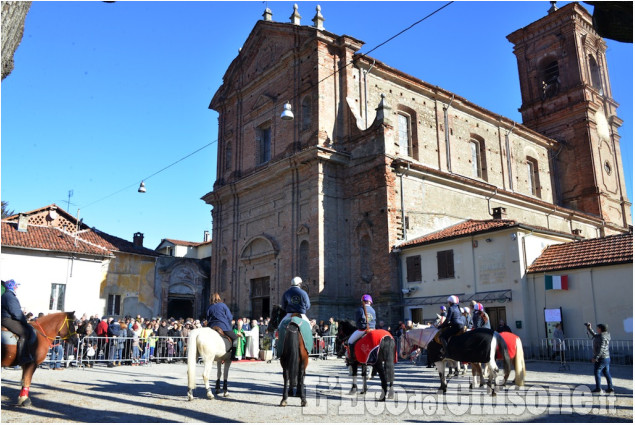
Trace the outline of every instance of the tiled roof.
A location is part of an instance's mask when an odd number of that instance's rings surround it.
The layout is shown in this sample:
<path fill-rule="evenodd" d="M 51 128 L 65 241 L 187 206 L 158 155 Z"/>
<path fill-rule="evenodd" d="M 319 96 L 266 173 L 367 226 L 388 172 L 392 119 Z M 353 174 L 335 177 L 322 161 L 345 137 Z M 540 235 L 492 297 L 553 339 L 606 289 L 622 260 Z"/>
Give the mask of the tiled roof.
<path fill-rule="evenodd" d="M 633 235 L 629 233 L 600 238 L 553 245 L 547 247 L 528 269 L 528 273 L 533 273 L 599 266 L 633 262 Z"/>
<path fill-rule="evenodd" d="M 85 242 L 82 238 L 75 238 L 72 234 L 65 232 L 61 229 L 47 226 L 29 225 L 27 232 L 21 232 L 17 231 L 17 223 L 3 221 L 1 224 L 1 242 L 2 246 L 23 248 L 40 249 L 58 252 L 80 253 L 84 254 L 106 256 L 112 256 L 111 248 L 106 247 L 102 244 Z"/>
<path fill-rule="evenodd" d="M 172 243 L 176 245 L 185 246 L 198 246 L 202 243 L 198 242 L 195 242 L 187 241 L 172 239 L 165 239 L 163 240 Z"/>
<path fill-rule="evenodd" d="M 124 252 L 157 257 L 159 253 L 147 248 L 134 246 L 132 242 L 107 234 L 96 229 L 89 229 L 78 232 L 77 235 L 52 226 L 45 226 L 29 224 L 26 232 L 17 232 L 17 222 L 2 221 L 1 234 L 1 244 L 5 246 L 46 250 L 58 252 L 81 253 L 86 254 L 111 256 L 115 252 Z"/>
<path fill-rule="evenodd" d="M 445 240 L 481 233 L 517 226 L 517 222 L 513 220 L 496 219 L 494 220 L 468 220 L 449 227 L 442 230 L 425 235 L 405 242 L 398 247 L 402 248 L 409 247 Z"/>

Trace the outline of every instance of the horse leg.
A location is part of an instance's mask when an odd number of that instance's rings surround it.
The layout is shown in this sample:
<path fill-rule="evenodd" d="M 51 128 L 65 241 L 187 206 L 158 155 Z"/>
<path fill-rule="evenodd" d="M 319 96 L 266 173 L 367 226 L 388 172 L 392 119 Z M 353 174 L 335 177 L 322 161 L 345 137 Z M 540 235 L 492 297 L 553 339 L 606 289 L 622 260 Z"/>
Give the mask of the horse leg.
<path fill-rule="evenodd" d="M 216 396 L 218 396 L 220 391 L 220 380 L 222 372 L 222 360 L 219 360 L 217 363 L 217 379 L 215 383 L 215 392 Z"/>
<path fill-rule="evenodd" d="M 299 373 L 298 382 L 299 382 L 298 387 L 299 396 L 301 399 L 301 407 L 305 407 L 307 405 L 306 394 L 306 389 L 304 384 L 305 374 L 306 374 L 305 370 L 301 365 Z"/>
<path fill-rule="evenodd" d="M 442 360 L 435 363 L 438 371 L 441 383 L 440 388 L 439 386 L 438 393 L 441 394 L 441 393 L 445 394 L 447 390 L 447 382 L 445 376 L 445 361 Z"/>
<path fill-rule="evenodd" d="M 492 396 L 496 396 L 496 380 L 498 369 L 494 359 L 489 361 L 488 366 L 489 370 L 488 379 L 488 386 L 491 390 L 491 394 Z"/>
<path fill-rule="evenodd" d="M 288 371 L 285 369 L 283 369 L 283 383 L 284 381 L 283 388 L 283 397 L 279 405 L 283 407 L 287 405 L 287 400 L 289 388 L 289 380 Z"/>
<path fill-rule="evenodd" d="M 229 369 L 231 365 L 231 359 L 227 359 L 224 363 L 225 364 L 224 368 L 223 385 L 223 394 L 224 398 L 229 396 L 228 387 L 228 375 Z"/>
<path fill-rule="evenodd" d="M 363 383 L 362 392 L 361 390 L 360 394 L 365 394 L 367 391 L 367 373 L 368 373 L 367 369 L 367 365 L 363 364 L 361 365 L 362 369 Z"/>
<path fill-rule="evenodd" d="M 31 380 L 37 366 L 36 363 L 29 363 L 22 366 L 23 371 L 21 380 L 22 386 L 18 399 L 17 405 L 22 407 L 26 407 L 31 406 L 32 403 L 29 397 L 29 395 Z"/>
<path fill-rule="evenodd" d="M 208 400 L 209 399 L 213 399 L 214 397 L 209 384 L 209 381 L 211 370 L 213 366 L 213 360 L 211 359 L 206 359 L 204 363 L 203 380 Z"/>
<path fill-rule="evenodd" d="M 384 362 L 382 361 L 378 361 L 375 366 L 374 366 L 380 379 L 382 391 L 381 395 L 378 401 L 382 402 L 386 400 L 386 397 L 388 393 L 388 386 L 386 376 L 386 371 L 384 367 Z"/>
<path fill-rule="evenodd" d="M 357 390 L 357 364 L 351 364 L 352 376 L 353 383 L 350 392 L 349 390 L 349 395 L 351 395 L 356 394 Z"/>
<path fill-rule="evenodd" d="M 477 377 L 481 375 L 482 374 L 481 367 L 479 363 L 472 363 L 472 376 L 469 388 L 472 389 L 476 388 L 477 382 Z"/>

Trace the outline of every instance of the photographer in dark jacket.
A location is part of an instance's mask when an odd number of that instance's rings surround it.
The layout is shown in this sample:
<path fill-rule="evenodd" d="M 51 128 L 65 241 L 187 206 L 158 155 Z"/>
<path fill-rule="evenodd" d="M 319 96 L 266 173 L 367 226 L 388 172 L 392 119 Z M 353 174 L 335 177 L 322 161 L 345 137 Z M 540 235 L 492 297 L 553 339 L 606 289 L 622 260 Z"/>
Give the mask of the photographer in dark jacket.
<path fill-rule="evenodd" d="M 610 362 L 609 345 L 611 338 L 607 324 L 597 324 L 597 332 L 593 331 L 590 323 L 585 323 L 586 328 L 589 335 L 592 339 L 593 351 L 593 356 L 590 361 L 594 364 L 594 371 L 596 387 L 592 392 L 595 393 L 601 393 L 601 375 L 603 374 L 607 381 L 607 393 L 613 393 L 614 389 L 612 383 L 612 378 L 610 374 Z"/>
<path fill-rule="evenodd" d="M 19 301 L 15 293 L 16 289 L 20 284 L 12 279 L 2 283 L 5 289 L 1 297 L 1 325 L 5 327 L 10 331 L 16 334 L 18 338 L 17 344 L 16 355 L 19 365 L 23 365 L 34 361 L 29 349 L 26 344 L 31 334 L 27 319 L 23 312 Z"/>

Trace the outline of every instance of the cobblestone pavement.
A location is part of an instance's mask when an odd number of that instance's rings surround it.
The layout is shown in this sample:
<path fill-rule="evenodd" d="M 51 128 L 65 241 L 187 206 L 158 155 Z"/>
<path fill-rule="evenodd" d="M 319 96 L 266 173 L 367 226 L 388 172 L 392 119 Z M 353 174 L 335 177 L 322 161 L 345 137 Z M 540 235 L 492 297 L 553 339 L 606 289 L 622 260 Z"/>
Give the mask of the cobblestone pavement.
<path fill-rule="evenodd" d="M 229 398 L 206 399 L 201 377 L 203 366 L 197 365 L 198 384 L 193 401 L 187 402 L 186 364 L 180 363 L 137 367 L 127 366 L 112 368 L 97 366 L 91 369 L 72 368 L 61 371 L 37 369 L 31 389 L 32 407 L 15 407 L 20 388 L 21 370 L 2 369 L 1 419 L 2 423 L 79 422 L 132 423 L 153 422 L 270 422 L 281 423 L 304 422 L 400 422 L 408 421 L 495 422 L 633 422 L 633 366 L 611 366 L 617 395 L 592 396 L 588 390 L 593 388 L 592 364 L 571 364 L 571 371 L 561 372 L 555 363 L 528 362 L 527 385 L 519 390 L 508 384 L 494 399 L 482 389 L 469 390 L 467 377 L 451 379 L 446 396 L 437 394 L 438 376 L 435 370 L 405 362 L 396 365 L 396 398 L 383 403 L 373 401 L 380 384 L 377 378 L 369 381 L 370 392 L 366 395 L 348 396 L 352 380 L 341 359 L 311 360 L 307 373 L 308 406 L 301 408 L 299 398 L 290 398 L 288 407 L 279 407 L 282 385 L 281 367 L 278 362 L 234 363 L 230 370 Z"/>

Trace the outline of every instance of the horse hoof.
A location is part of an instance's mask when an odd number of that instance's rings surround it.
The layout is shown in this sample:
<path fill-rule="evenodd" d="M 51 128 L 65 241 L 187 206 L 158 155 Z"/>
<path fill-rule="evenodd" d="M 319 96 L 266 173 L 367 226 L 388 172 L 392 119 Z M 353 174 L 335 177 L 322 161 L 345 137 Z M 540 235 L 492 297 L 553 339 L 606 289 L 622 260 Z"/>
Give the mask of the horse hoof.
<path fill-rule="evenodd" d="M 210 392 L 211 393 L 207 393 L 207 399 L 212 400 L 214 399 L 214 395 Z"/>
<path fill-rule="evenodd" d="M 26 397 L 22 398 L 19 398 L 18 401 L 17 406 L 22 407 L 30 407 L 32 404 L 30 398 Z"/>
<path fill-rule="evenodd" d="M 352 395 L 356 394 L 356 388 L 351 388 L 351 389 L 348 394 L 348 395 Z"/>
<path fill-rule="evenodd" d="M 473 389 L 473 385 L 471 382 L 469 385 L 469 389 Z"/>
<path fill-rule="evenodd" d="M 192 401 L 194 398 L 195 397 L 191 394 L 189 394 L 187 395 L 188 401 Z"/>
<path fill-rule="evenodd" d="M 287 406 L 287 402 L 286 400 L 282 400 L 280 403 L 280 406 L 283 407 Z"/>
<path fill-rule="evenodd" d="M 223 393 L 223 397 L 229 397 L 229 393 L 230 392 L 226 391 Z"/>
<path fill-rule="evenodd" d="M 306 399 L 305 399 L 301 401 L 301 407 L 305 407 L 307 404 L 307 403 Z"/>

